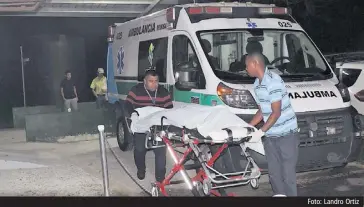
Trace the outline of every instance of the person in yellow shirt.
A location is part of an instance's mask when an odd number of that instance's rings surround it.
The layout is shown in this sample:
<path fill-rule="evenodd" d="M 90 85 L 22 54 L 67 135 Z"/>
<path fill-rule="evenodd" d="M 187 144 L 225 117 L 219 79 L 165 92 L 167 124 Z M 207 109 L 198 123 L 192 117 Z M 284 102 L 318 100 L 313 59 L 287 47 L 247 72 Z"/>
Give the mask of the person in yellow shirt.
<path fill-rule="evenodd" d="M 104 75 L 104 69 L 102 68 L 98 68 L 98 72 L 97 70 L 98 76 L 95 78 L 94 78 L 91 84 L 90 88 L 91 88 L 93 93 L 96 98 L 96 105 L 98 109 L 103 107 L 106 101 L 107 85 L 107 80 L 105 76 Z"/>

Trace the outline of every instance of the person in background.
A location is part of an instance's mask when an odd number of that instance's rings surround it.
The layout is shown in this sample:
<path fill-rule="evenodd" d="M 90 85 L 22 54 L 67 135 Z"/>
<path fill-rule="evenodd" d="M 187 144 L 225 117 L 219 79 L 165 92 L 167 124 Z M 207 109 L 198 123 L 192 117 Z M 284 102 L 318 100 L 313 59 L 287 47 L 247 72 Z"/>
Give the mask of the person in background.
<path fill-rule="evenodd" d="M 155 70 L 147 70 L 144 77 L 144 82 L 136 85 L 131 88 L 126 98 L 125 105 L 125 109 L 127 116 L 131 116 L 135 109 L 147 106 L 155 106 L 165 108 L 173 108 L 171 96 L 167 90 L 167 89 L 160 85 L 159 84 L 159 77 Z M 143 180 L 145 177 L 145 172 L 146 168 L 145 159 L 147 149 L 145 148 L 146 134 L 142 133 L 134 133 L 134 156 L 135 162 L 137 169 L 137 175 L 138 179 Z M 154 148 L 155 158 L 155 178 L 157 182 L 161 182 L 164 180 L 166 171 L 166 147 Z"/>
<path fill-rule="evenodd" d="M 95 78 L 93 80 L 90 86 L 94 95 L 96 98 L 96 105 L 98 109 L 104 107 L 106 101 L 107 101 L 106 97 L 107 87 L 107 81 L 105 76 L 104 75 L 104 69 L 102 68 L 98 68 L 97 74 L 99 75 Z"/>
<path fill-rule="evenodd" d="M 72 110 L 76 111 L 78 110 L 78 97 L 76 87 L 74 82 L 72 79 L 72 75 L 70 71 L 68 69 L 65 73 L 65 77 L 62 81 L 60 86 L 61 90 L 61 94 L 64 101 L 64 106 L 66 111 L 71 112 Z"/>
<path fill-rule="evenodd" d="M 251 125 L 256 126 L 263 120 L 265 124 L 256 132 L 261 137 L 265 136 L 263 144 L 268 165 L 268 173 L 274 196 L 297 196 L 296 167 L 298 158 L 299 140 L 299 132 L 297 118 L 292 106 L 283 80 L 279 75 L 268 70 L 266 66 L 264 57 L 261 53 L 257 52 L 248 55 L 246 59 L 246 69 L 250 77 L 255 77 L 254 88 L 256 99 L 259 106 L 258 110 L 250 122 Z"/>

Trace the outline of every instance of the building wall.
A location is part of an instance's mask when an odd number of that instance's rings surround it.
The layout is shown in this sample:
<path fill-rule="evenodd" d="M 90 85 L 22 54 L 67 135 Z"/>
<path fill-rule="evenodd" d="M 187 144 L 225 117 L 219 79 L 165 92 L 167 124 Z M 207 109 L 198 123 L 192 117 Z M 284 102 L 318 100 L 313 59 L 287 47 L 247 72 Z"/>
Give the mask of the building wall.
<path fill-rule="evenodd" d="M 79 81 L 80 101 L 85 102 L 95 100 L 88 86 L 95 76 L 98 67 L 106 68 L 107 40 L 107 31 L 108 26 L 116 22 L 123 22 L 127 19 L 117 18 L 82 18 L 18 17 L 0 17 L 0 110 L 0 128 L 12 126 L 12 107 L 19 107 L 23 106 L 22 86 L 20 56 L 20 46 L 23 45 L 24 49 L 24 56 L 32 57 L 30 62 L 25 67 L 25 77 L 27 97 L 27 102 L 31 105 L 47 105 L 59 103 L 59 87 L 60 81 L 64 76 L 64 71 L 68 69 L 73 70 L 75 76 Z"/>

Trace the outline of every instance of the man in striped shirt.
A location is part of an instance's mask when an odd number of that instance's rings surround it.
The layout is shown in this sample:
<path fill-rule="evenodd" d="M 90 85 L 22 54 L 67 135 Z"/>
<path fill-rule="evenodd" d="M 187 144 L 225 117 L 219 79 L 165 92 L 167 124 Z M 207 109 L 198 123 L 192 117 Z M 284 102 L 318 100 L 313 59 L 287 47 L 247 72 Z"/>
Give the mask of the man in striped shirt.
<path fill-rule="evenodd" d="M 268 164 L 268 170 L 270 181 L 274 195 L 297 196 L 296 171 L 296 165 L 298 158 L 299 135 L 298 130 L 297 118 L 292 106 L 286 89 L 285 84 L 279 75 L 269 71 L 265 65 L 264 58 L 260 53 L 249 54 L 246 60 L 247 71 L 250 76 L 255 77 L 254 88 L 256 99 L 259 109 L 249 124 L 255 126 L 263 120 L 264 124 L 257 133 L 266 137 L 263 141 L 266 157 Z"/>
<path fill-rule="evenodd" d="M 172 108 L 173 106 L 172 100 L 170 95 L 166 88 L 160 85 L 159 84 L 159 77 L 155 70 L 147 70 L 145 74 L 144 81 L 143 83 L 140 83 L 131 88 L 127 96 L 125 103 L 125 109 L 129 116 L 131 115 L 135 109 L 147 106 L 153 106 L 165 108 Z M 145 177 L 145 173 L 146 167 L 145 162 L 145 158 L 147 150 L 145 149 L 146 134 L 142 133 L 134 133 L 134 156 L 135 162 L 137 169 L 137 177 L 142 181 Z M 154 149 L 155 157 L 155 175 L 156 181 L 161 182 L 164 180 L 166 171 L 166 147 L 162 147 Z"/>

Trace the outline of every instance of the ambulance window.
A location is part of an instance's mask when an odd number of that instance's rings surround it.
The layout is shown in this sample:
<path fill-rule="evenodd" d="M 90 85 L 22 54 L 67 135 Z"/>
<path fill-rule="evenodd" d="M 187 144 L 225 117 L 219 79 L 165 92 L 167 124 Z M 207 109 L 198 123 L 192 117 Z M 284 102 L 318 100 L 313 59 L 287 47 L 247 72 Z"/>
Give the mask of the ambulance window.
<path fill-rule="evenodd" d="M 258 52 L 262 54 L 268 69 L 284 77 L 286 81 L 297 81 L 297 77 L 301 77 L 306 80 L 319 80 L 328 78 L 331 72 L 323 57 L 312 42 L 304 32 L 283 30 L 263 29 L 255 29 L 249 30 L 231 30 L 201 31 L 197 32 L 198 37 L 202 46 L 207 39 L 213 47 L 212 51 L 206 49 L 207 47 L 204 48 L 204 54 L 198 54 L 205 55 L 208 60 L 211 67 L 216 76 L 222 80 L 234 83 L 240 81 L 247 83 L 251 83 L 254 79 L 250 77 L 246 70 L 245 59 L 248 54 L 254 52 Z M 213 62 L 216 57 L 217 64 Z M 314 75 L 320 73 L 317 77 Z"/>
<path fill-rule="evenodd" d="M 291 60 L 295 60 L 296 65 L 302 68 L 306 68 L 305 63 L 303 52 L 300 41 L 297 36 L 296 36 L 292 34 L 286 34 L 285 38 L 286 40 L 288 56 Z"/>
<path fill-rule="evenodd" d="M 291 65 L 298 71 L 292 71 L 290 72 L 301 73 L 313 73 L 317 72 L 317 69 L 325 70 L 326 69 L 326 65 L 325 64 L 322 60 L 322 58 L 314 53 L 315 49 L 312 44 L 310 44 L 305 38 L 301 38 L 298 36 L 303 34 L 295 35 L 297 34 L 286 34 L 285 37 L 286 42 L 287 46 L 287 50 L 289 58 L 292 62 Z"/>
<path fill-rule="evenodd" d="M 142 81 L 144 77 L 145 70 L 150 69 L 155 69 L 157 72 L 159 76 L 159 81 L 162 82 L 166 82 L 167 54 L 168 42 L 168 38 L 166 37 L 167 38 L 162 38 L 144 41 L 141 41 L 139 45 L 138 66 L 138 81 Z"/>
<path fill-rule="evenodd" d="M 189 38 L 184 35 L 178 35 L 173 37 L 173 46 L 172 44 L 173 49 L 172 55 L 173 63 L 173 70 L 175 70 L 175 69 L 178 64 L 185 63 L 190 63 L 194 66 L 192 67 L 200 68 L 200 64 L 192 44 L 191 43 L 189 39 Z"/>

